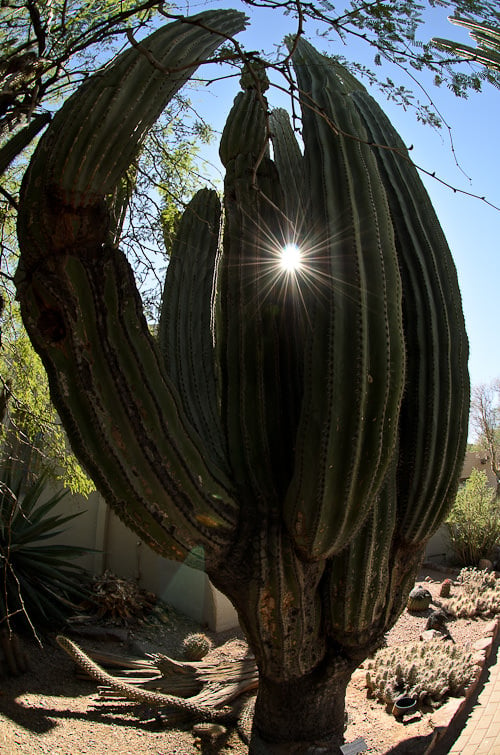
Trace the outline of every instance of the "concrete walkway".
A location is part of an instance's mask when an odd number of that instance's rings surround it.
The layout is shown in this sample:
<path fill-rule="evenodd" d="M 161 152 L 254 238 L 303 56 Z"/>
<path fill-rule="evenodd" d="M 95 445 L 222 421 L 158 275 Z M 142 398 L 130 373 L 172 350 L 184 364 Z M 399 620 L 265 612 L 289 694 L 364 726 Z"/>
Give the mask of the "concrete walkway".
<path fill-rule="evenodd" d="M 493 646 L 492 651 L 481 676 L 479 686 L 479 694 L 473 696 L 472 701 L 464 710 L 462 714 L 450 725 L 449 730 L 435 750 L 435 755 L 500 755 L 500 661 L 499 640 L 498 635 Z"/>

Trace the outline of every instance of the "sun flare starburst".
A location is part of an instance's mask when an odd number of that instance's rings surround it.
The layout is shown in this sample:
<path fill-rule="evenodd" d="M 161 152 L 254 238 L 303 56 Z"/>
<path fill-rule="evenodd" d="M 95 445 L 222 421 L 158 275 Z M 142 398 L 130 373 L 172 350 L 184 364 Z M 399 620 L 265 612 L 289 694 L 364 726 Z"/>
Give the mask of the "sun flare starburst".
<path fill-rule="evenodd" d="M 302 257 L 301 252 L 298 246 L 294 244 L 287 244 L 283 249 L 281 253 L 281 259 L 280 263 L 283 270 L 289 273 L 293 273 L 300 269 L 302 262 Z"/>

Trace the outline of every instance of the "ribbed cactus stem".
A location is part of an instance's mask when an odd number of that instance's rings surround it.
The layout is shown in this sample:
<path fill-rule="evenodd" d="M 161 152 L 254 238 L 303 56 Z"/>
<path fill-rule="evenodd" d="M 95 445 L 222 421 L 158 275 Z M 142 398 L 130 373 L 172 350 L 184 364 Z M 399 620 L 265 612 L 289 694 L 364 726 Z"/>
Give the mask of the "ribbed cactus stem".
<path fill-rule="evenodd" d="M 285 211 L 289 224 L 287 241 L 300 244 L 306 227 L 308 197 L 306 188 L 304 184 L 304 161 L 287 112 L 283 109 L 279 108 L 273 110 L 270 115 L 270 125 L 273 150 L 273 158 L 280 177 L 280 181 L 284 191 Z"/>
<path fill-rule="evenodd" d="M 286 498 L 285 517 L 289 530 L 308 558 L 322 558 L 343 549 L 367 518 L 380 489 L 396 447 L 398 418 L 405 377 L 405 353 L 401 311 L 401 286 L 390 211 L 377 164 L 369 147 L 359 140 L 336 134 L 321 112 L 345 132 L 364 132 L 359 119 L 347 100 L 341 82 L 324 59 L 307 43 L 300 39 L 293 57 L 299 89 L 309 94 L 302 97 L 306 184 L 310 198 L 310 226 L 321 229 L 320 247 L 309 263 L 324 281 L 307 314 L 312 324 L 307 338 L 304 395 L 296 445 L 294 477 Z"/>
<path fill-rule="evenodd" d="M 38 187 L 39 200 L 30 202 L 30 218 L 24 215 L 25 203 L 21 204 L 18 227 L 21 242 L 24 246 L 23 267 L 29 262 L 28 249 L 33 245 L 36 255 L 43 256 L 49 238 L 52 248 L 65 249 L 71 244 L 76 245 L 84 238 L 87 245 L 95 232 L 97 241 L 105 239 L 106 221 L 105 197 L 113 192 L 119 180 L 134 158 L 146 134 L 179 88 L 192 76 L 200 61 L 205 59 L 231 35 L 245 28 L 245 16 L 238 11 L 215 11 L 207 12 L 164 26 L 147 39 L 147 53 L 132 49 L 125 51 L 108 67 L 88 79 L 55 116 L 51 127 L 32 160 L 25 180 Z"/>
<path fill-rule="evenodd" d="M 469 411 L 469 381 L 467 371 L 468 345 L 455 266 L 447 243 L 428 195 L 397 132 L 375 101 L 359 87 L 351 94 L 367 128 L 368 138 L 378 145 L 374 150 L 384 179 L 395 230 L 398 255 L 404 288 L 403 307 L 405 331 L 408 343 L 406 388 L 400 421 L 398 488 L 398 504 L 401 532 L 408 543 L 422 542 L 434 531 L 454 500 L 465 450 Z"/>
<path fill-rule="evenodd" d="M 272 508 L 278 509 L 280 500 L 290 480 L 292 460 L 289 445 L 281 441 L 289 429 L 287 407 L 283 402 L 283 387 L 286 377 L 283 373 L 280 344 L 282 336 L 282 302 L 279 285 L 275 286 L 276 267 L 283 238 L 283 214 L 274 208 L 282 205 L 282 194 L 276 169 L 268 156 L 265 101 L 261 92 L 251 88 L 237 96 L 223 131 L 220 148 L 221 159 L 226 168 L 225 189 L 225 221 L 223 253 L 218 274 L 216 335 L 220 376 L 222 422 L 227 439 L 229 458 L 235 481 L 244 496 L 248 495 L 256 511 L 261 508 L 261 515 Z"/>

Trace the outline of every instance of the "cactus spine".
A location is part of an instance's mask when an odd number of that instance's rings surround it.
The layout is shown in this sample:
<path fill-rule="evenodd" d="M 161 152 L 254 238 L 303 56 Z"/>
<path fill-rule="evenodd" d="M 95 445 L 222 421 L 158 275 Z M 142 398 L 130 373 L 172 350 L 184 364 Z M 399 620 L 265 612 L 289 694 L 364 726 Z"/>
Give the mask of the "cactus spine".
<path fill-rule="evenodd" d="M 406 605 L 424 543 L 440 522 L 454 493 L 467 433 L 467 342 L 452 259 L 423 188 L 385 117 L 355 80 L 300 39 L 293 56 L 303 115 L 303 156 L 283 112 L 268 115 L 265 78 L 260 69 L 247 70 L 223 132 L 219 154 L 226 168 L 223 241 L 220 247 L 220 202 L 214 193 L 204 189 L 193 199 L 182 221 L 167 277 L 158 342 L 150 336 L 128 263 L 113 242 L 123 197 L 116 187 L 151 123 L 187 75 L 185 65 L 203 58 L 244 25 L 240 13 L 211 11 L 161 29 L 146 43 L 170 74 L 159 73 L 137 49 L 129 52 L 66 103 L 38 147 L 23 186 L 18 228 L 22 254 L 16 280 L 25 324 L 49 374 L 52 394 L 74 448 L 113 509 L 159 553 L 180 560 L 202 544 L 209 577 L 235 603 L 258 665 L 260 677 L 251 753 L 271 743 L 340 743 L 344 728 L 344 695 L 351 671 L 379 642 Z M 305 268 L 291 278 L 276 273 L 279 248 L 290 241 L 301 244 Z"/>

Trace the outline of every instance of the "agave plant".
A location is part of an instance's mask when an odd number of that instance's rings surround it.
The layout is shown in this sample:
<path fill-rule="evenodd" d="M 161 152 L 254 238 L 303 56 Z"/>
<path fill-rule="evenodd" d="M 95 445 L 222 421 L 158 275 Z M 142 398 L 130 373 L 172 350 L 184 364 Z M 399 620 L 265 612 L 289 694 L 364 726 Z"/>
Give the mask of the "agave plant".
<path fill-rule="evenodd" d="M 81 512 L 66 514 L 54 511 L 68 491 L 49 492 L 47 476 L 42 475 L 32 481 L 27 480 L 26 468 L 5 466 L 1 474 L 0 491 L 0 629 L 29 625 L 36 636 L 37 628 L 62 622 L 75 607 L 74 601 L 83 598 L 86 572 L 72 560 L 88 552 L 86 548 L 49 542 L 62 532 L 62 527 L 79 516 Z"/>

